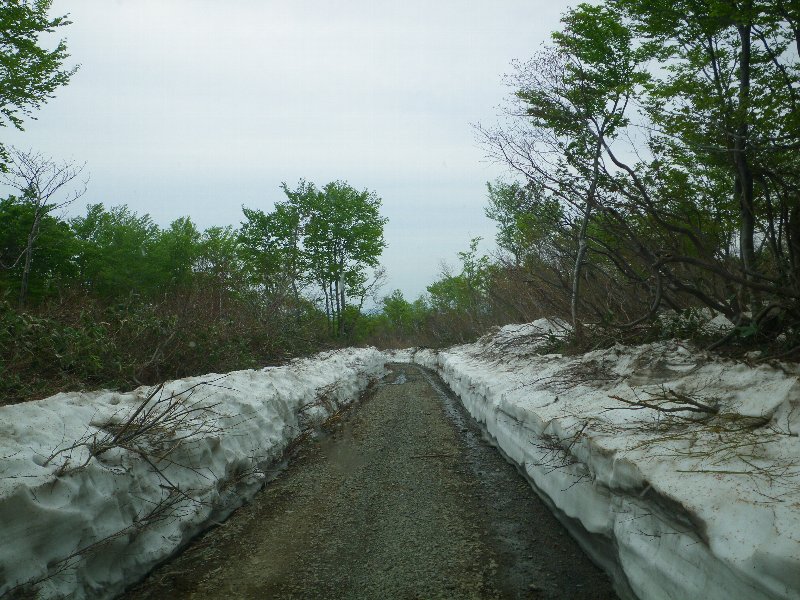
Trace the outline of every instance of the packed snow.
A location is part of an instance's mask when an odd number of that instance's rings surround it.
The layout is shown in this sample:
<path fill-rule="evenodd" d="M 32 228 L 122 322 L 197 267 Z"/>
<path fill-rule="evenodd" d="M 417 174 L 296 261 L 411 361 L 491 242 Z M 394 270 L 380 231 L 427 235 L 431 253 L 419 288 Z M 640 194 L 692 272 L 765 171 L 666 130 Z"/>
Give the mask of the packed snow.
<path fill-rule="evenodd" d="M 544 320 L 529 324 L 508 326 L 474 343 L 442 351 L 408 350 L 394 353 L 391 359 L 412 361 L 437 370 L 475 418 L 482 423 L 503 453 L 522 468 L 535 488 L 583 544 L 587 551 L 614 576 L 620 596 L 647 599 L 733 599 L 800 598 L 800 391 L 797 366 L 753 364 L 716 359 L 678 340 L 633 347 L 618 346 L 574 357 L 546 353 L 567 325 Z M 726 329 L 723 319 L 710 320 L 709 327 Z"/>
<path fill-rule="evenodd" d="M 291 442 L 362 393 L 372 379 L 382 376 L 385 361 L 410 361 L 437 370 L 510 461 L 519 465 L 537 491 L 589 552 L 613 577 L 623 598 L 751 600 L 800 597 L 800 368 L 794 365 L 722 361 L 677 340 L 632 347 L 619 346 L 574 357 L 552 353 L 569 325 L 545 320 L 503 328 L 477 342 L 438 352 L 414 349 L 383 354 L 373 349 L 351 349 L 323 354 L 282 367 L 190 378 L 128 393 L 100 392 L 62 394 L 40 401 L 0 408 L 0 593 L 39 598 L 110 598 L 169 556 L 200 531 L 221 520 L 260 488 Z M 703 317 L 709 328 L 723 332 L 731 327 L 723 318 Z"/>
<path fill-rule="evenodd" d="M 383 375 L 385 356 L 375 349 L 347 349 L 293 362 L 286 366 L 190 378 L 169 382 L 161 388 L 140 388 L 129 393 L 101 392 L 60 394 L 47 399 L 0 408 L 0 596 L 47 598 L 111 598 L 174 552 L 198 532 L 223 518 L 258 490 L 292 441 L 343 405 L 357 398 L 372 380 Z"/>

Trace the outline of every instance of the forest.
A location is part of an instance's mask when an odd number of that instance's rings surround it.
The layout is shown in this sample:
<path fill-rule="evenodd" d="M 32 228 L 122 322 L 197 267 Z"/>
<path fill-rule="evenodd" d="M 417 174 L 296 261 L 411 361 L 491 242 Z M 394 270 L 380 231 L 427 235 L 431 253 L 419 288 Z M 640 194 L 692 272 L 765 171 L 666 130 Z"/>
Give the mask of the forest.
<path fill-rule="evenodd" d="M 797 156 L 800 149 L 800 3 L 790 0 L 608 0 L 568 10 L 548 45 L 511 67 L 503 118 L 496 124 L 475 124 L 475 134 L 488 155 L 508 168 L 509 178 L 488 183 L 486 213 L 497 225 L 496 250 L 487 256 L 479 251 L 479 239 L 466 240 L 456 268 L 448 269 L 415 301 L 382 289 L 383 218 L 379 194 L 337 180 L 321 186 L 302 180 L 263 202 L 272 208 L 243 207 L 240 225 L 199 229 L 188 215 L 164 227 L 125 205 L 90 204 L 81 216 L 66 217 L 64 213 L 90 189 L 85 166 L 12 147 L 0 146 L 1 179 L 12 192 L 0 201 L 0 395 L 7 404 L 66 390 L 100 387 L 124 388 L 183 376 L 276 364 L 326 348 L 358 344 L 440 347 L 477 338 L 493 326 L 548 316 L 572 323 L 573 335 L 552 348 L 563 352 L 670 337 L 687 337 L 712 350 L 796 358 L 800 349 L 800 174 Z M 0 125 L 19 128 L 73 76 L 65 41 L 48 50 L 41 37 L 69 26 L 67 18 L 48 16 L 50 2 L 12 2 L 0 6 L 0 25 L 9 35 L 0 40 Z M 726 335 L 709 336 L 696 325 L 700 315 L 721 314 L 735 325 Z"/>

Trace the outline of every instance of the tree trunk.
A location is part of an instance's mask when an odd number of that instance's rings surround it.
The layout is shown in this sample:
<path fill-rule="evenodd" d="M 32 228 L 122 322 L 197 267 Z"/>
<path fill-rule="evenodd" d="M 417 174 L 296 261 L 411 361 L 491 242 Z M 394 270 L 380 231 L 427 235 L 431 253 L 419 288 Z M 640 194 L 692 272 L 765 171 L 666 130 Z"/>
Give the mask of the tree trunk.
<path fill-rule="evenodd" d="M 737 26 L 741 44 L 740 60 L 737 129 L 734 139 L 734 161 L 736 173 L 735 190 L 738 197 L 740 209 L 740 249 L 742 266 L 747 280 L 757 274 L 754 245 L 755 218 L 754 211 L 754 186 L 753 177 L 748 158 L 748 143 L 749 129 L 748 118 L 751 82 L 750 81 L 752 24 L 742 24 Z"/>
<path fill-rule="evenodd" d="M 576 338 L 581 339 L 581 325 L 578 318 L 578 306 L 582 265 L 587 252 L 587 232 L 592 210 L 595 203 L 595 197 L 599 176 L 599 164 L 605 127 L 601 127 L 599 131 L 593 159 L 593 175 L 587 195 L 584 214 L 578 236 L 578 248 L 572 275 L 571 312 L 573 327 Z"/>
<path fill-rule="evenodd" d="M 329 291 L 326 283 L 322 283 L 322 287 L 325 299 L 325 305 L 326 315 L 329 331 L 333 330 L 332 329 L 332 315 L 331 304 L 330 300 Z"/>
<path fill-rule="evenodd" d="M 340 307 L 341 309 L 339 325 L 339 335 L 344 335 L 344 321 L 343 317 L 346 305 L 344 273 L 342 268 L 340 279 L 337 283 L 339 289 L 340 301 Z"/>
<path fill-rule="evenodd" d="M 578 245 L 572 276 L 571 309 L 571 314 L 573 327 L 576 337 L 580 337 L 581 329 L 580 323 L 578 317 L 579 284 L 582 264 L 585 258 L 587 250 L 586 234 L 590 217 L 591 208 L 587 205 L 579 232 Z"/>
<path fill-rule="evenodd" d="M 225 271 L 221 269 L 218 284 L 218 314 L 217 316 L 218 320 L 221 320 L 223 316 L 223 302 L 225 286 Z"/>
<path fill-rule="evenodd" d="M 800 286 L 800 201 L 791 210 L 786 235 L 788 243 L 790 262 L 792 273 L 792 277 L 794 286 Z"/>
<path fill-rule="evenodd" d="M 332 334 L 336 335 L 339 330 L 339 325 L 341 318 L 340 301 L 338 291 L 338 282 L 333 282 L 329 283 L 330 289 L 330 293 L 332 300 L 332 311 L 334 315 L 334 320 L 332 326 Z"/>
<path fill-rule="evenodd" d="M 40 214 L 38 210 L 34 213 L 34 219 L 27 239 L 27 243 L 25 253 L 25 259 L 20 287 L 19 299 L 18 300 L 20 309 L 25 306 L 27 299 L 29 284 L 30 273 L 32 268 L 32 263 L 35 241 L 38 234 L 38 230 L 40 222 Z"/>

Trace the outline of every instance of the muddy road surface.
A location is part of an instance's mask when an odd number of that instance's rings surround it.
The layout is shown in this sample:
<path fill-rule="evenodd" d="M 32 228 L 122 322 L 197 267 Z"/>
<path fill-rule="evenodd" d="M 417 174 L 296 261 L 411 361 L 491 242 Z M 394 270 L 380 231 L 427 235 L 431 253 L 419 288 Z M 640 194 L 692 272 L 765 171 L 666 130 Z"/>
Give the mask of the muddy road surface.
<path fill-rule="evenodd" d="M 194 541 L 181 555 L 155 570 L 147 579 L 123 596 L 124 600 L 215 599 L 351 598 L 355 599 L 472 598 L 610 599 L 617 598 L 606 575 L 592 564 L 517 472 L 484 440 L 480 430 L 436 375 L 415 365 L 392 365 L 392 372 L 327 435 L 300 446 L 287 469 L 249 504 L 236 511 L 227 521 Z"/>

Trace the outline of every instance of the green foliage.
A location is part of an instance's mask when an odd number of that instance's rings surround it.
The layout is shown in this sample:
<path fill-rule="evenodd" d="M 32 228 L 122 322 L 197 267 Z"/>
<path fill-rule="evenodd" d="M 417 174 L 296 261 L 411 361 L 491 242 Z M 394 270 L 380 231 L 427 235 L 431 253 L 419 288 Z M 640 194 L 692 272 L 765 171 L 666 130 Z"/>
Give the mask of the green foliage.
<path fill-rule="evenodd" d="M 647 81 L 647 75 L 638 70 L 638 64 L 644 57 L 633 44 L 632 33 L 621 20 L 619 13 L 608 6 L 596 6 L 581 4 L 563 17 L 564 29 L 553 34 L 554 48 L 540 55 L 536 69 L 529 80 L 520 81 L 521 86 L 516 94 L 522 102 L 533 126 L 550 131 L 564 140 L 563 154 L 576 168 L 580 160 L 593 156 L 600 137 L 614 137 L 618 129 L 628 123 L 625 113 L 628 98 L 636 87 Z"/>
<path fill-rule="evenodd" d="M 448 311 L 465 312 L 477 316 L 484 312 L 490 274 L 490 262 L 488 256 L 478 256 L 478 248 L 481 238 L 472 238 L 469 251 L 458 253 L 461 263 L 461 273 L 454 275 L 447 273 L 440 279 L 427 287 L 432 308 L 439 311 Z"/>
<path fill-rule="evenodd" d="M 17 402 L 63 386 L 73 387 L 83 381 L 88 385 L 99 380 L 106 384 L 116 383 L 122 367 L 117 354 L 109 342 L 107 330 L 108 323 L 90 318 L 83 311 L 74 316 L 74 320 L 64 321 L 16 311 L 7 301 L 1 301 L 0 306 L 0 396 L 3 403 Z M 112 361 L 118 364 L 102 364 L 106 361 Z"/>
<path fill-rule="evenodd" d="M 159 234 L 152 250 L 154 261 L 161 264 L 160 270 L 167 275 L 170 285 L 185 286 L 192 281 L 194 268 L 202 251 L 201 234 L 189 217 L 182 217 L 171 223 L 170 227 Z"/>
<path fill-rule="evenodd" d="M 77 248 L 77 242 L 67 223 L 47 214 L 41 218 L 29 283 L 29 296 L 36 301 L 58 294 L 59 290 L 72 283 L 77 271 L 74 259 Z M 14 197 L 0 200 L 0 294 L 11 293 L 16 297 L 19 291 L 24 261 L 24 254 L 35 211 L 33 206 Z"/>
<path fill-rule="evenodd" d="M 507 123 L 494 130 L 478 129 L 493 154 L 526 179 L 520 184 L 490 184 L 487 214 L 498 222 L 498 245 L 512 255 L 496 272 L 489 291 L 494 300 L 512 289 L 536 299 L 542 315 L 570 316 L 580 339 L 583 321 L 627 331 L 639 331 L 666 309 L 679 311 L 703 307 L 743 324 L 730 343 L 759 339 L 778 332 L 788 335 L 800 318 L 800 163 L 796 155 L 800 142 L 800 8 L 788 1 L 677 0 L 668 4 L 651 0 L 606 0 L 598 4 L 583 4 L 566 12 L 551 44 L 508 78 L 514 90 Z M 457 297 L 460 282 L 448 280 L 444 296 Z M 762 309 L 769 309 L 768 325 L 761 322 Z M 505 303 L 519 305 L 513 297 L 504 296 Z"/>
<path fill-rule="evenodd" d="M 226 298 L 224 315 L 220 317 L 217 311 L 218 297 L 210 290 L 176 291 L 160 302 L 144 302 L 133 296 L 106 306 L 83 294 L 70 295 L 61 302 L 51 302 L 41 305 L 34 311 L 21 311 L 6 301 L 0 301 L 0 404 L 17 402 L 64 391 L 101 387 L 128 388 L 191 375 L 259 367 L 318 350 L 326 343 L 324 316 L 310 306 L 305 307 L 300 320 L 257 298 Z"/>
<path fill-rule="evenodd" d="M 385 245 L 383 227 L 387 220 L 380 215 L 381 201 L 374 192 L 359 191 L 342 181 L 332 182 L 320 189 L 302 179 L 294 190 L 284 183 L 282 188 L 288 200 L 276 204 L 272 213 L 243 208 L 247 220 L 242 224 L 242 242 L 254 281 L 273 290 L 291 287 L 295 298 L 299 298 L 299 290 L 310 285 L 316 285 L 323 297 L 331 331 L 341 336 L 353 326 L 352 317 L 346 316 L 352 298 L 359 299 L 358 313 L 370 286 L 368 272 L 377 268 L 379 257 Z"/>
<path fill-rule="evenodd" d="M 509 183 L 497 181 L 493 183 L 487 183 L 488 195 L 488 205 L 486 215 L 497 223 L 498 231 L 496 239 L 498 247 L 510 253 L 516 264 L 521 264 L 527 256 L 534 254 L 548 260 L 559 254 L 558 247 L 563 243 L 561 231 L 565 225 L 565 214 L 562 205 L 554 198 L 532 182 L 526 187 L 517 182 Z"/>
<path fill-rule="evenodd" d="M 512 255 L 517 263 L 522 255 L 528 246 L 525 242 L 523 233 L 520 226 L 520 217 L 528 213 L 531 206 L 536 200 L 531 189 L 516 182 L 508 184 L 498 180 L 494 183 L 487 182 L 488 198 L 488 205 L 485 211 L 486 216 L 497 223 L 498 230 L 496 239 L 498 246 Z"/>
<path fill-rule="evenodd" d="M 52 4 L 51 0 L 5 0 L 0 6 L 0 61 L 0 126 L 12 126 L 22 130 L 24 119 L 49 99 L 57 88 L 66 84 L 77 69 L 65 69 L 63 65 L 68 56 L 65 42 L 60 40 L 52 50 L 40 46 L 40 38 L 47 34 L 51 34 L 70 23 L 65 16 L 50 18 L 47 14 Z M 0 166 L 7 157 L 4 146 L 0 143 Z"/>
<path fill-rule="evenodd" d="M 206 289 L 214 300 L 212 312 L 217 318 L 221 318 L 226 312 L 228 300 L 232 297 L 238 296 L 243 290 L 247 290 L 246 268 L 242 253 L 239 233 L 231 227 L 211 227 L 203 232 L 196 251 L 197 255 L 194 273 L 195 285 L 202 289 Z"/>
<path fill-rule="evenodd" d="M 438 346 L 442 343 L 437 331 L 436 314 L 424 295 L 411 302 L 407 301 L 400 290 L 395 290 L 390 294 L 384 297 L 374 311 L 357 315 L 357 322 L 351 339 L 353 343 L 367 343 L 386 348 L 404 348 L 412 346 Z"/>
<path fill-rule="evenodd" d="M 614 0 L 638 35 L 646 39 L 651 56 L 665 63 L 664 71 L 653 77 L 642 100 L 648 118 L 659 132 L 650 143 L 657 162 L 672 165 L 686 172 L 694 182 L 710 182 L 716 189 L 713 203 L 728 215 L 729 235 L 738 238 L 737 254 L 747 274 L 778 275 L 777 285 L 798 284 L 797 260 L 800 250 L 794 240 L 798 238 L 798 202 L 795 190 L 800 182 L 800 171 L 796 156 L 800 118 L 799 114 L 800 72 L 797 61 L 799 12 L 793 3 L 764 0 L 736 3 L 719 0 L 696 2 L 681 0 L 666 6 L 644 0 Z M 765 234 L 768 244 L 758 244 L 760 235 Z"/>
<path fill-rule="evenodd" d="M 383 227 L 387 220 L 380 215 L 381 200 L 374 193 L 366 190 L 358 191 L 343 181 L 330 182 L 318 193 L 308 197 L 304 213 L 303 244 L 312 272 L 316 273 L 322 284 L 344 280 L 351 293 L 358 294 L 362 276 L 366 268 L 375 268 L 378 264 L 378 259 L 386 244 L 383 237 Z"/>
<path fill-rule="evenodd" d="M 213 227 L 201 232 L 189 218 L 179 218 L 162 230 L 150 217 L 121 206 L 106 209 L 101 203 L 89 206 L 85 215 L 64 222 L 50 211 L 13 197 L 0 201 L 0 393 L 4 402 L 14 402 L 63 390 L 102 386 L 125 387 L 213 371 L 221 372 L 279 362 L 336 343 L 361 341 L 370 334 L 373 323 L 362 317 L 360 305 L 344 300 L 366 290 L 365 269 L 377 266 L 377 255 L 384 246 L 378 197 L 337 182 L 321 190 L 301 184 L 299 193 L 286 189 L 289 200 L 271 213 L 245 209 L 246 222 L 240 231 L 230 227 Z M 24 253 L 37 213 L 39 221 L 28 280 L 30 302 L 15 309 L 7 301 L 20 290 Z M 302 287 L 313 283 L 330 286 L 327 313 L 302 293 Z"/>
<path fill-rule="evenodd" d="M 384 297 L 382 301 L 382 313 L 391 329 L 406 335 L 413 333 L 418 328 L 427 308 L 424 303 L 424 299 L 419 299 L 413 303 L 408 302 L 403 296 L 401 290 L 395 290 L 389 295 Z"/>
<path fill-rule="evenodd" d="M 241 224 L 241 241 L 249 267 L 251 280 L 255 283 L 276 291 L 288 285 L 301 286 L 304 279 L 305 262 L 301 247 L 301 225 L 302 215 L 298 201 L 294 203 L 278 203 L 272 213 L 265 213 L 260 210 L 243 207 L 243 212 L 247 220 Z M 305 182 L 301 182 L 300 189 L 307 187 Z M 283 186 L 288 195 L 292 194 Z"/>
<path fill-rule="evenodd" d="M 106 301 L 133 293 L 149 296 L 158 292 L 169 278 L 170 267 L 165 263 L 168 256 L 167 248 L 162 247 L 160 255 L 157 250 L 161 235 L 160 230 L 148 215 L 139 216 L 125 206 L 114 207 L 107 211 L 102 204 L 90 205 L 86 216 L 73 219 L 71 223 L 76 235 L 82 246 L 78 262 L 80 280 L 84 287 Z"/>

